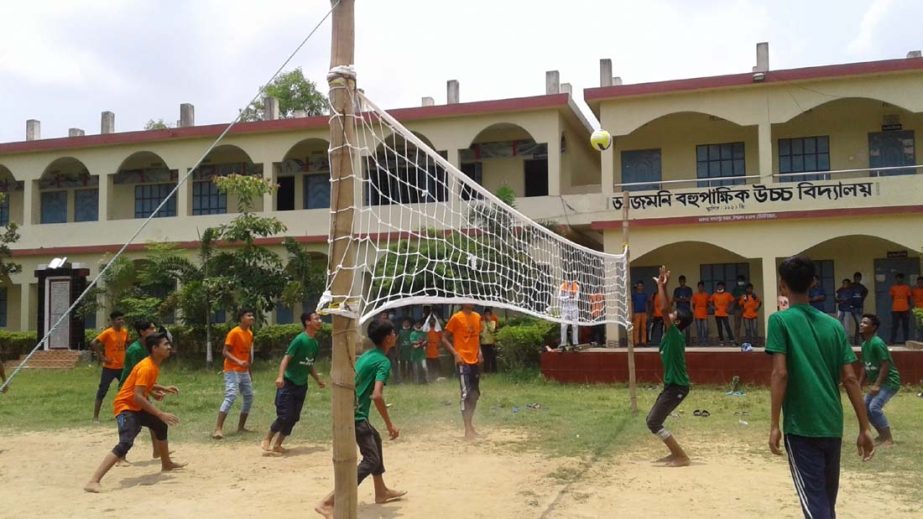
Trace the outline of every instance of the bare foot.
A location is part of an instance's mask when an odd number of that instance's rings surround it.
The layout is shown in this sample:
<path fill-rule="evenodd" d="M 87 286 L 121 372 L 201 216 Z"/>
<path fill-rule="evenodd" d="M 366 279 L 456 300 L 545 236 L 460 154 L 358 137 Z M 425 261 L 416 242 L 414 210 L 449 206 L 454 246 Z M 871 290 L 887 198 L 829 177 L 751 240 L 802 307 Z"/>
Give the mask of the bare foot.
<path fill-rule="evenodd" d="M 665 466 L 670 467 L 680 467 L 689 466 L 691 462 L 687 456 L 683 458 L 676 458 L 671 460 L 667 462 Z"/>
<path fill-rule="evenodd" d="M 384 495 L 380 497 L 378 496 L 375 497 L 375 501 L 377 504 L 381 504 L 400 499 L 402 497 L 407 494 L 407 491 L 399 490 L 387 489 Z"/>
<path fill-rule="evenodd" d="M 271 444 L 269 440 L 263 439 L 260 444 L 262 450 L 266 451 L 270 451 L 271 449 Z"/>
<path fill-rule="evenodd" d="M 224 438 L 222 430 L 216 430 L 212 433 L 211 437 L 214 439 L 219 440 Z"/>
<path fill-rule="evenodd" d="M 328 505 L 322 502 L 315 506 L 314 510 L 326 519 L 333 519 L 333 506 Z"/>
<path fill-rule="evenodd" d="M 875 438 L 875 445 L 879 447 L 888 448 L 894 447 L 893 446 L 893 440 L 889 439 L 883 440 L 879 438 Z"/>
<path fill-rule="evenodd" d="M 185 467 L 188 463 L 172 462 L 166 465 L 162 465 L 162 472 L 167 472 Z"/>
<path fill-rule="evenodd" d="M 272 447 L 272 452 L 277 454 L 282 455 L 286 454 L 289 450 L 284 448 L 280 445 L 276 445 Z"/>
<path fill-rule="evenodd" d="M 237 430 L 238 433 L 250 433 L 254 432 L 254 431 L 245 427 L 239 427 Z"/>
<path fill-rule="evenodd" d="M 91 493 L 102 493 L 102 487 L 99 482 L 91 481 L 86 484 L 84 488 L 85 491 Z"/>
<path fill-rule="evenodd" d="M 668 455 L 666 456 L 653 461 L 653 463 L 668 463 L 674 460 L 674 459 L 673 455 Z"/>
<path fill-rule="evenodd" d="M 467 429 L 464 436 L 465 440 L 473 440 L 479 437 L 479 433 L 474 429 L 472 428 L 468 430 Z"/>

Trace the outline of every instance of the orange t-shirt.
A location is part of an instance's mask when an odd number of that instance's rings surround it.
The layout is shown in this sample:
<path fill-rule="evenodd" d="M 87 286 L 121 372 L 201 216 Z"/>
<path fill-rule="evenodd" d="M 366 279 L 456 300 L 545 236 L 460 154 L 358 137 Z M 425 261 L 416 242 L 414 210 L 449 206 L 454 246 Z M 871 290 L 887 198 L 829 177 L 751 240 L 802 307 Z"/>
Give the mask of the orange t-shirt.
<path fill-rule="evenodd" d="M 479 337 L 481 329 L 481 318 L 479 314 L 473 311 L 466 315 L 464 312 L 460 311 L 453 315 L 444 329 L 452 334 L 453 342 L 453 347 L 461 358 L 463 363 L 470 365 L 478 364 L 478 359 L 480 347 Z"/>
<path fill-rule="evenodd" d="M 714 306 L 715 310 L 714 313 L 715 317 L 728 317 L 728 310 L 730 305 L 734 300 L 734 296 L 725 291 L 726 292 L 717 292 L 711 295 L 710 300 Z"/>
<path fill-rule="evenodd" d="M 231 355 L 240 360 L 250 361 L 253 342 L 253 333 L 251 329 L 245 331 L 238 326 L 232 329 L 228 334 L 225 340 L 225 345 Z M 246 372 L 250 369 L 241 366 L 233 362 L 229 359 L 225 358 L 224 365 L 224 371 Z"/>
<path fill-rule="evenodd" d="M 758 315 L 758 309 L 760 305 L 760 299 L 755 295 L 749 296 L 745 294 L 739 300 L 739 304 L 743 309 L 742 317 L 745 319 L 755 319 Z"/>
<path fill-rule="evenodd" d="M 708 314 L 708 304 L 711 296 L 706 292 L 695 292 L 691 298 L 691 302 L 693 309 L 695 319 L 706 319 Z"/>
<path fill-rule="evenodd" d="M 605 301 L 605 296 L 600 293 L 592 293 L 589 298 L 591 315 L 594 319 L 602 317 L 604 309 Z"/>
<path fill-rule="evenodd" d="M 439 349 L 442 339 L 442 332 L 438 331 L 430 330 L 427 334 L 426 358 L 434 359 L 439 357 Z"/>
<path fill-rule="evenodd" d="M 901 312 L 908 311 L 910 308 L 911 291 L 909 286 L 904 284 L 900 285 L 893 285 L 890 289 L 890 294 L 892 298 L 892 311 L 897 312 Z"/>
<path fill-rule="evenodd" d="M 124 366 L 125 346 L 128 338 L 128 331 L 124 328 L 118 331 L 110 327 L 101 332 L 96 338 L 104 347 L 104 353 L 108 360 L 104 365 L 105 368 L 116 369 L 122 369 Z"/>
<path fill-rule="evenodd" d="M 652 300 L 653 301 L 652 306 L 652 313 L 654 317 L 663 317 L 662 310 L 662 300 L 658 291 L 653 295 Z"/>
<path fill-rule="evenodd" d="M 141 407 L 134 401 L 135 389 L 138 385 L 145 387 L 144 397 L 148 398 L 159 374 L 159 367 L 153 361 L 149 355 L 137 364 L 133 369 L 113 401 L 113 409 L 116 416 L 125 411 L 140 411 Z"/>
<path fill-rule="evenodd" d="M 923 308 L 923 288 L 919 287 L 915 287 L 911 289 L 912 296 L 914 303 L 915 308 Z"/>

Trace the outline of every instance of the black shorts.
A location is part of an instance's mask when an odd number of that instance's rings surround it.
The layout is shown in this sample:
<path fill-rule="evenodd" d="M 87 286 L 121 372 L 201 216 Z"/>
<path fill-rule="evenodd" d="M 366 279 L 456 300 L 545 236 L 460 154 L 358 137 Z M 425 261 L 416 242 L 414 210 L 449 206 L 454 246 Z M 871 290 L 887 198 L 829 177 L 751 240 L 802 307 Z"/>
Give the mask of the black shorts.
<path fill-rule="evenodd" d="M 124 458 L 133 445 L 134 440 L 140 432 L 142 427 L 148 427 L 159 441 L 166 441 L 168 428 L 167 424 L 157 417 L 145 411 L 124 411 L 115 417 L 118 425 L 119 443 L 113 448 L 112 452 L 120 458 Z"/>
<path fill-rule="evenodd" d="M 646 419 L 647 426 L 652 433 L 657 434 L 663 430 L 663 425 L 666 419 L 670 414 L 685 398 L 689 392 L 689 386 L 683 386 L 672 384 L 667 384 L 657 398 Z"/>
<path fill-rule="evenodd" d="M 121 368 L 116 369 L 103 367 L 97 392 L 96 397 L 97 400 L 103 400 L 106 395 L 113 380 L 117 380 L 121 383 L 121 377 L 123 369 Z"/>
<path fill-rule="evenodd" d="M 380 436 L 376 429 L 366 420 L 355 422 L 355 429 L 356 441 L 362 457 L 357 469 L 358 483 L 360 483 L 369 475 L 378 476 L 384 473 L 385 469 L 383 461 L 382 441 Z"/>
<path fill-rule="evenodd" d="M 466 404 L 471 405 L 476 403 L 480 396 L 479 384 L 480 378 L 480 366 L 477 364 L 467 365 L 469 364 L 461 364 L 457 366 L 457 372 L 459 377 L 461 396 L 462 411 L 466 411 Z"/>

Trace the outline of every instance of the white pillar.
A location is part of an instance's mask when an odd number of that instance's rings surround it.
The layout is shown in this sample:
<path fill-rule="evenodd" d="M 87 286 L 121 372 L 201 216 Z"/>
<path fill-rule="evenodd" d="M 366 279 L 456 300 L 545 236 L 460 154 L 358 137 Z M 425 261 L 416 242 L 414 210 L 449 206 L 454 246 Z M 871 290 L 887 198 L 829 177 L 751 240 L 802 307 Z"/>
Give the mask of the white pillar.
<path fill-rule="evenodd" d="M 548 196 L 559 196 L 561 193 L 561 174 L 562 162 L 560 140 L 560 136 L 556 134 L 547 142 L 548 156 Z"/>
<path fill-rule="evenodd" d="M 98 191 L 98 221 L 105 221 L 109 220 L 111 216 L 109 210 L 111 203 L 110 191 L 112 191 L 111 186 L 114 179 L 114 174 L 99 174 Z"/>
<path fill-rule="evenodd" d="M 191 206 L 191 195 L 193 179 L 189 178 L 186 182 L 180 185 L 176 194 L 177 217 L 186 217 L 192 215 Z M 189 171 L 189 167 L 182 167 L 177 170 L 177 182 Z"/>
<path fill-rule="evenodd" d="M 22 331 L 27 331 L 33 329 L 30 325 L 30 310 L 33 303 L 31 300 L 31 287 L 29 281 L 24 281 L 20 286 L 20 318 L 19 329 Z"/>
<path fill-rule="evenodd" d="M 615 154 L 615 150 L 614 146 L 610 146 L 610 148 L 602 152 L 601 153 L 601 191 L 604 196 L 610 197 L 614 194 Z M 607 201 L 607 208 L 608 206 L 608 199 Z"/>
<path fill-rule="evenodd" d="M 461 168 L 460 159 L 460 154 L 458 149 L 453 146 L 447 149 L 447 160 L 454 166 L 459 169 Z"/>
<path fill-rule="evenodd" d="M 768 329 L 768 319 L 770 315 L 776 311 L 778 295 L 778 284 L 776 264 L 776 257 L 762 257 L 763 307 L 763 329 L 762 334 L 764 338 Z"/>
<path fill-rule="evenodd" d="M 23 182 L 23 219 L 21 223 L 24 227 L 36 223 L 33 217 L 33 212 L 35 192 L 37 190 L 36 181 L 28 179 Z"/>
<path fill-rule="evenodd" d="M 773 165 L 771 125 L 768 121 L 758 125 L 758 146 L 759 162 L 758 166 L 762 184 L 772 182 Z"/>

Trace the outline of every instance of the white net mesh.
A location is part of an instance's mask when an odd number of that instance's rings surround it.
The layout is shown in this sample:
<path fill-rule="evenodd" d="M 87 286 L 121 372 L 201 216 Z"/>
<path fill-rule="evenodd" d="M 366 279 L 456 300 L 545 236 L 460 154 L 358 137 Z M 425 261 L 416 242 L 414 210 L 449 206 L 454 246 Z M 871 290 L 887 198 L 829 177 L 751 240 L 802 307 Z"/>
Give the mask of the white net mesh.
<path fill-rule="evenodd" d="M 355 267 L 337 266 L 328 273 L 327 291 L 317 309 L 322 312 L 350 315 L 364 321 L 382 310 L 413 304 L 469 303 L 506 308 L 548 320 L 586 325 L 614 322 L 630 328 L 625 254 L 606 254 L 571 242 L 511 208 L 451 164 L 412 133 L 358 92 L 360 111 L 354 117 L 356 132 L 354 142 L 346 141 L 353 162 L 355 207 L 341 208 L 340 212 L 353 211 L 353 235 L 331 238 L 331 251 L 336 240 L 348 240 Z M 350 293 L 330 293 L 333 278 L 347 268 L 353 268 L 354 281 Z M 335 195 L 337 184 L 332 182 L 332 217 L 336 217 Z"/>

